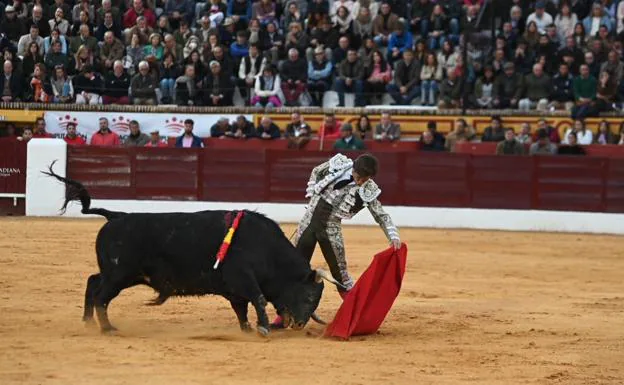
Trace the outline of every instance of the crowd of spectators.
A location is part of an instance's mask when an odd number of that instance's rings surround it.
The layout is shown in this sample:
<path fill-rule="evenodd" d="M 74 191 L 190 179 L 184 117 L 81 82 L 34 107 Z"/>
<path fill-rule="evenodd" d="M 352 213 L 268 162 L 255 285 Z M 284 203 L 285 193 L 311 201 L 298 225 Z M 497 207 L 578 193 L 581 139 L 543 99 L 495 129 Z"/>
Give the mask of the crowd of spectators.
<path fill-rule="evenodd" d="M 624 145 L 624 122 L 615 130 L 607 120 L 601 120 L 595 132 L 588 128 L 584 119 L 576 119 L 571 126 L 561 131 L 547 123 L 546 119 L 540 118 L 533 128 L 528 122 L 522 124 L 520 130 L 505 126 L 501 117 L 493 116 L 489 124 L 480 135 L 466 120 L 461 118 L 454 122 L 453 130 L 446 134 L 439 132 L 435 121 L 430 121 L 418 139 L 420 150 L 432 152 L 455 152 L 458 142 L 495 142 L 495 153 L 501 155 L 541 155 L 554 154 L 577 155 L 585 154 L 584 145 Z M 342 122 L 332 113 L 326 114 L 315 136 L 310 126 L 299 112 L 292 112 L 289 123 L 282 128 L 268 116 L 263 116 L 256 125 L 242 115 L 231 121 L 222 117 L 210 128 L 210 137 L 214 139 L 239 140 L 267 140 L 284 139 L 290 149 L 302 149 L 313 137 L 328 142 L 335 150 L 355 151 L 366 150 L 369 141 L 392 142 L 401 140 L 401 128 L 388 112 L 382 113 L 378 124 L 372 124 L 368 115 L 361 115 L 355 123 Z M 184 120 L 184 133 L 171 142 L 162 136 L 158 127 L 142 128 L 137 120 L 129 121 L 129 135 L 121 137 L 110 129 L 108 119 L 103 117 L 99 119 L 99 130 L 91 135 L 88 142 L 83 135 L 79 134 L 75 123 L 67 123 L 65 133 L 56 137 L 61 137 L 70 145 L 142 147 L 166 147 L 173 146 L 183 148 L 204 147 L 204 140 L 194 133 L 194 122 L 190 119 Z M 6 137 L 26 142 L 33 138 L 50 138 L 55 137 L 46 131 L 45 119 L 37 118 L 34 128 L 26 127 L 19 136 L 14 124 L 8 124 L 3 131 Z"/>
<path fill-rule="evenodd" d="M 0 48 L 4 57 L 0 88 L 2 101 L 59 102 L 85 104 L 165 104 L 219 106 L 232 106 L 236 88 L 247 105 L 266 107 L 293 106 L 302 104 L 322 105 L 325 92 L 333 89 L 338 95 L 338 104 L 344 106 L 346 92 L 355 93 L 355 106 L 363 106 L 388 93 L 398 106 L 416 103 L 443 108 L 465 106 L 470 108 L 567 109 L 580 119 L 617 108 L 624 100 L 623 74 L 624 0 L 497 0 L 482 8 L 484 0 L 211 0 L 202 1 L 182 0 L 12 0 L 0 4 Z M 460 47 L 467 41 L 465 62 Z M 495 35 L 491 34 L 493 20 Z"/>

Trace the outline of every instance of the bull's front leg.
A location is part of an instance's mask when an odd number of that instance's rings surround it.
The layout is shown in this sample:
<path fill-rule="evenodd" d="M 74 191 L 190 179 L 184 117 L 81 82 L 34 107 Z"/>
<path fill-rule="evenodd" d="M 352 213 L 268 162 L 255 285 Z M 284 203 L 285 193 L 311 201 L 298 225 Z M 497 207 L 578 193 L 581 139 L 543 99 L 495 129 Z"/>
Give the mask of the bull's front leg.
<path fill-rule="evenodd" d="M 244 300 L 230 300 L 230 303 L 237 316 L 241 330 L 245 332 L 249 332 L 253 330 L 248 320 L 248 301 Z"/>
<path fill-rule="evenodd" d="M 260 294 L 256 299 L 252 301 L 252 303 L 256 311 L 257 315 L 257 330 L 259 334 L 265 337 L 269 335 L 269 321 L 268 316 L 266 312 L 267 301 L 264 296 L 265 295 Z"/>

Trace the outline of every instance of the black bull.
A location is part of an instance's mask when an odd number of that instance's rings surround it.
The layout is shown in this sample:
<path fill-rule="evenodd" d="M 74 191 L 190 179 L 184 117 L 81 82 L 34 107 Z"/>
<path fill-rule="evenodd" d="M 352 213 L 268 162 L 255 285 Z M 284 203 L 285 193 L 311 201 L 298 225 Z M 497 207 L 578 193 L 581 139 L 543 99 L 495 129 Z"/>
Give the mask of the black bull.
<path fill-rule="evenodd" d="M 324 286 L 321 277 L 335 282 L 326 271 L 312 270 L 309 264 L 298 252 L 275 222 L 260 214 L 246 211 L 235 234 L 225 259 L 217 269 L 213 268 L 216 254 L 228 229 L 225 220 L 227 211 L 205 211 L 193 213 L 125 213 L 90 207 L 91 199 L 83 184 L 55 174 L 50 165 L 50 172 L 44 173 L 66 183 L 66 197 L 63 212 L 70 201 L 81 201 L 83 214 L 93 214 L 105 216 L 108 221 L 99 231 L 96 242 L 97 259 L 100 273 L 89 276 L 85 294 L 84 321 L 93 322 L 94 309 L 102 331 L 115 330 L 108 319 L 107 310 L 110 303 L 122 290 L 138 285 L 146 285 L 158 292 L 158 297 L 148 304 L 161 305 L 171 296 L 182 296 L 214 294 L 223 296 L 229 301 L 237 316 L 241 329 L 245 331 L 251 330 L 247 315 L 249 302 L 253 305 L 257 315 L 257 331 L 263 335 L 269 334 L 269 321 L 265 308 L 270 302 L 289 326 L 300 330 L 313 317 L 320 300 Z"/>

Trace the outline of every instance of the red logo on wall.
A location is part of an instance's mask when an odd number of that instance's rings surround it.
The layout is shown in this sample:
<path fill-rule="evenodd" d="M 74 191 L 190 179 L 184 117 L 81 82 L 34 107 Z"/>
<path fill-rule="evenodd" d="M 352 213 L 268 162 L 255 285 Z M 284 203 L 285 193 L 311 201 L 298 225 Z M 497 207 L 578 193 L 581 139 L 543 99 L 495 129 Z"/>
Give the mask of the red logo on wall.
<path fill-rule="evenodd" d="M 129 122 L 132 120 L 128 118 L 120 115 L 121 116 L 115 117 L 114 116 L 111 120 L 111 130 L 119 134 L 123 135 L 129 133 Z"/>
<path fill-rule="evenodd" d="M 66 130 L 67 126 L 68 123 L 72 123 L 76 124 L 77 127 L 78 125 L 78 119 L 68 114 L 66 115 L 58 118 L 59 123 L 57 124 L 64 130 Z"/>
<path fill-rule="evenodd" d="M 184 120 L 178 118 L 174 116 L 170 119 L 165 120 L 165 129 L 171 133 L 180 133 L 183 131 L 184 127 Z"/>

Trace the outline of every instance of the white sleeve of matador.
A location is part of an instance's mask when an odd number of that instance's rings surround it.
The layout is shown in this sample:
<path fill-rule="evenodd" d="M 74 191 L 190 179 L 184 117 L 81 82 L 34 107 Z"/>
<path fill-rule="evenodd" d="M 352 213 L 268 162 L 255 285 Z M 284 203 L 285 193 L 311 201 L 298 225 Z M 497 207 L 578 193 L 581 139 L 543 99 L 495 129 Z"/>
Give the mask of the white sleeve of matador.
<path fill-rule="evenodd" d="M 306 192 L 306 198 L 311 198 L 314 194 L 314 187 L 317 183 L 320 172 L 329 167 L 329 161 L 327 161 L 315 167 L 312 171 L 307 185 Z"/>
<path fill-rule="evenodd" d="M 398 229 L 394 224 L 389 214 L 385 212 L 385 211 L 378 199 L 375 199 L 368 204 L 368 208 L 374 219 L 380 226 L 384 232 L 386 236 L 389 241 L 396 240 L 400 241 Z"/>

